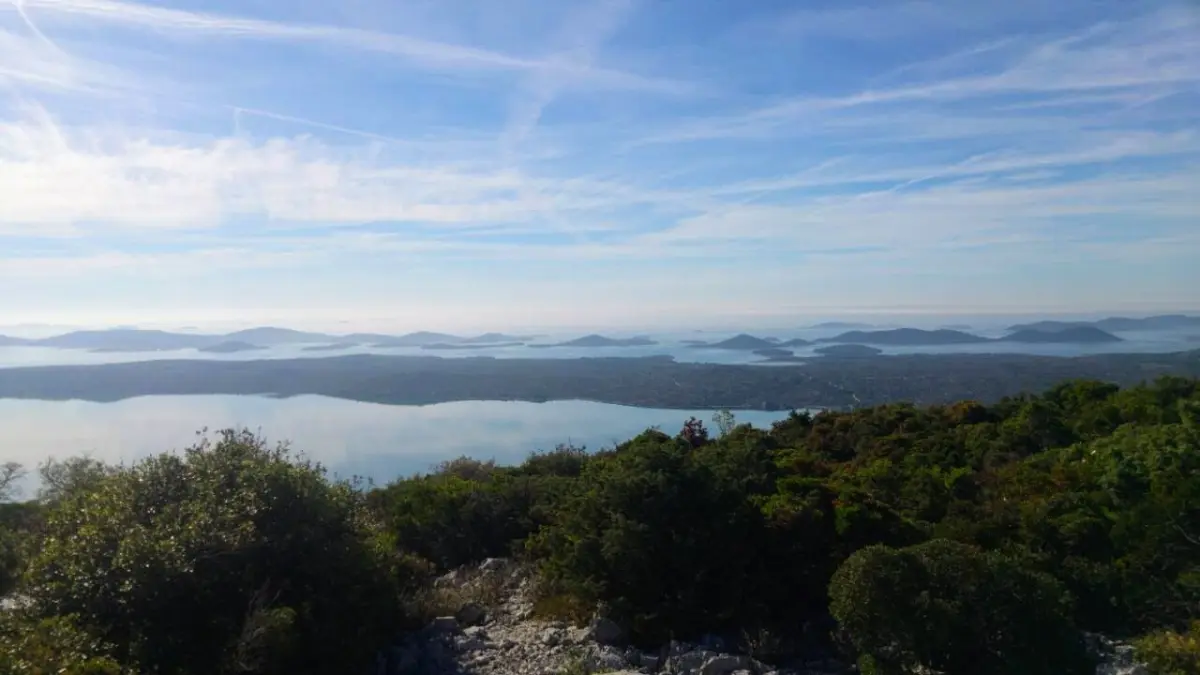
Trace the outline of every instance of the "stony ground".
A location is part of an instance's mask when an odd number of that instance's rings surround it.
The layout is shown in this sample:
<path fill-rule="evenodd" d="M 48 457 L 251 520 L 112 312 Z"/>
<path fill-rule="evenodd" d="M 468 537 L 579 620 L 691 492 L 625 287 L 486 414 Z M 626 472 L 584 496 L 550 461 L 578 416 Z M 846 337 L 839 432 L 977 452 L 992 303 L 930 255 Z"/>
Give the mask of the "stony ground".
<path fill-rule="evenodd" d="M 651 653 L 624 646 L 620 627 L 600 618 L 584 628 L 535 618 L 532 611 L 532 580 L 527 571 L 507 561 L 494 558 L 475 569 L 458 570 L 438 580 L 437 585 L 446 614 L 380 656 L 376 675 L 589 675 L 608 672 L 614 675 L 840 675 L 854 670 L 830 659 L 794 664 L 789 668 L 780 668 L 708 645 L 673 642 Z M 1133 661 L 1131 648 L 1098 638 L 1096 648 L 1107 655 L 1096 675 L 1145 675 L 1145 669 Z"/>
<path fill-rule="evenodd" d="M 595 673 L 622 675 L 665 673 L 672 675 L 786 675 L 784 671 L 746 657 L 702 645 L 673 642 L 656 651 L 647 652 L 623 646 L 621 628 L 601 618 L 584 627 L 534 618 L 532 610 L 532 580 L 526 571 L 504 560 L 489 560 L 477 570 L 459 570 L 438 580 L 438 585 L 448 597 L 464 599 L 455 616 L 443 616 L 390 651 L 380 662 L 379 675 L 430 675 L 455 672 L 467 675 L 587 675 Z M 815 663 L 811 669 L 785 671 L 797 675 L 833 675 L 847 671 L 839 663 Z M 470 600 L 483 596 L 491 602 Z"/>

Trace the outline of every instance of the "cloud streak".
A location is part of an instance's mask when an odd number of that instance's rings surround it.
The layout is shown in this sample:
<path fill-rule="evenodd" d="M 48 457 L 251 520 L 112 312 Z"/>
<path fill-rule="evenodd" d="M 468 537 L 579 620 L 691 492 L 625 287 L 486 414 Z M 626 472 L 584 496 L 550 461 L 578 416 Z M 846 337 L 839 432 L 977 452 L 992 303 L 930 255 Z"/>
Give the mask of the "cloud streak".
<path fill-rule="evenodd" d="M 674 94 L 688 93 L 694 88 L 689 84 L 602 68 L 582 67 L 574 63 L 555 60 L 524 58 L 486 49 L 404 35 L 330 25 L 299 24 L 229 16 L 107 0 L 23 0 L 25 5 L 51 13 L 80 17 L 102 22 L 151 30 L 219 37 L 259 40 L 273 40 L 332 45 L 342 48 L 390 55 L 430 69 L 536 72 L 586 81 L 590 86 Z"/>
<path fill-rule="evenodd" d="M 927 297 L 962 304 L 1037 301 L 1028 289 L 1011 298 L 982 294 L 1007 269 L 1019 269 L 1028 288 L 1055 288 L 1055 297 L 1090 298 L 1086 280 L 1122 281 L 1120 302 L 1183 297 L 1200 286 L 1196 270 L 1200 172 L 1200 13 L 1171 5 L 1117 11 L 1022 11 L 1022 5 L 969 6 L 934 2 L 760 16 L 739 27 L 740 5 L 719 21 L 699 11 L 688 25 L 639 0 L 568 0 L 551 12 L 533 1 L 506 7 L 505 16 L 473 18 L 468 0 L 446 0 L 436 20 L 407 9 L 400 23 L 380 0 L 365 0 L 356 16 L 262 0 L 254 17 L 197 9 L 186 0 L 160 5 L 113 0 L 22 0 L 0 7 L 0 278 L 37 302 L 0 298 L 0 313 L 111 302 L 125 309 L 164 305 L 170 292 L 209 307 L 303 306 L 309 296 L 391 308 L 509 306 L 517 297 L 562 319 L 592 303 L 644 302 L 647 317 L 685 297 L 711 298 L 716 311 L 772 312 L 795 305 L 795 288 L 828 289 L 822 305 L 915 305 Z M 234 279 L 254 292 L 252 300 L 232 291 Z M 811 61 L 814 51 L 828 56 L 827 68 Z"/>

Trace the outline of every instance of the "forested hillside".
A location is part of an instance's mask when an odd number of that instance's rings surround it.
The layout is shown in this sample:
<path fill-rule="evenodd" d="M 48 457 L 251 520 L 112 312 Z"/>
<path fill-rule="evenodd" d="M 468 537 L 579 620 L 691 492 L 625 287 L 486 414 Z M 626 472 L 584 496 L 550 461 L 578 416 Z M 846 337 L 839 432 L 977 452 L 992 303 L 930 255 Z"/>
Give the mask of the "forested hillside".
<path fill-rule="evenodd" d="M 430 619 L 429 594 L 437 574 L 491 557 L 514 556 L 537 568 L 538 614 L 583 622 L 598 612 L 619 624 L 630 642 L 643 647 L 715 633 L 773 663 L 810 651 L 837 652 L 865 673 L 1079 674 L 1094 672 L 1083 632 L 1133 639 L 1155 674 L 1200 673 L 1200 393 L 1197 380 L 1169 378 L 1125 390 L 1099 382 L 1075 381 L 987 406 L 969 401 L 934 407 L 893 404 L 814 416 L 795 414 L 766 431 L 739 425 L 730 414 L 686 422 L 678 434 L 651 430 L 616 447 L 592 453 L 569 447 L 533 454 L 521 466 L 503 467 L 465 458 L 385 486 L 333 482 L 318 468 L 247 433 L 232 431 L 179 455 L 165 455 L 120 468 L 77 459 L 43 466 L 43 493 L 32 502 L 6 504 L 0 515 L 0 585 L 21 601 L 3 616 L 0 674 L 19 673 L 365 673 L 377 650 Z"/>

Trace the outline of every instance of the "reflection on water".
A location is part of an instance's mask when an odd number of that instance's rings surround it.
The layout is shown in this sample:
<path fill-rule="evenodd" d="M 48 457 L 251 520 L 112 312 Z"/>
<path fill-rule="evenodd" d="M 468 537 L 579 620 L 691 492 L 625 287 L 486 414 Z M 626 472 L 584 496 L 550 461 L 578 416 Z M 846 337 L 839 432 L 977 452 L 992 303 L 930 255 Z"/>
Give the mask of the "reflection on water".
<path fill-rule="evenodd" d="M 188 447 L 200 428 L 249 427 L 272 441 L 283 440 L 343 476 L 355 474 L 370 477 L 379 482 L 426 469 L 439 461 L 464 455 L 506 463 L 520 462 L 531 451 L 550 449 L 563 442 L 597 449 L 614 445 L 654 425 L 673 434 L 691 414 L 709 423 L 713 411 L 654 410 L 578 401 L 539 403 L 484 401 L 460 402 L 423 406 L 391 406 L 312 396 L 283 399 L 241 396 L 155 396 L 130 399 L 114 403 L 40 401 L 0 399 L 0 461 L 17 461 L 31 467 L 46 458 L 86 453 L 107 461 L 127 461 L 157 452 Z M 736 413 L 739 421 L 764 427 L 788 413 L 748 411 Z"/>

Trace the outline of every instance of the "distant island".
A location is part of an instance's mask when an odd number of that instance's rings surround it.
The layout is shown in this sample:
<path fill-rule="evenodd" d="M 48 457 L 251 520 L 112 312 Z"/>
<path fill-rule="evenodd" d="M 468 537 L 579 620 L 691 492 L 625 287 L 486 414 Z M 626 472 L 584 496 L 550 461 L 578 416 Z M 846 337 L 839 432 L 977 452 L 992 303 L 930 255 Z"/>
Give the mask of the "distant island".
<path fill-rule="evenodd" d="M 500 342 L 498 343 L 464 343 L 460 344 L 452 343 L 436 343 L 424 345 L 420 348 L 426 350 L 442 350 L 446 351 L 465 350 L 478 350 L 485 349 L 523 346 L 525 342 Z"/>
<path fill-rule="evenodd" d="M 817 324 L 810 326 L 809 329 L 832 330 L 856 330 L 873 328 L 874 324 L 851 322 L 844 322 L 832 321 Z"/>
<path fill-rule="evenodd" d="M 893 346 L 936 346 L 995 343 L 1058 344 L 1091 344 L 1121 342 L 1121 338 L 1093 327 L 1072 327 L 1059 331 L 1053 331 L 1026 329 L 995 339 L 950 329 L 926 330 L 907 328 L 872 332 L 852 331 L 834 337 L 821 339 L 816 342 L 828 343 Z"/>
<path fill-rule="evenodd" d="M 81 349 L 95 351 L 164 351 L 188 349 L 194 349 L 225 341 L 224 337 L 171 333 L 155 330 L 115 329 L 104 331 L 77 331 L 57 336 L 26 341 L 26 345 L 70 349 Z"/>
<path fill-rule="evenodd" d="M 942 329 L 933 331 L 909 328 L 868 332 L 860 331 L 850 331 L 833 337 L 820 339 L 816 342 L 868 345 L 901 346 L 931 346 L 986 343 L 992 341 L 988 338 L 959 331 Z"/>
<path fill-rule="evenodd" d="M 0 398 L 111 401 L 140 396 L 216 394 L 290 396 L 312 394 L 377 403 L 415 405 L 472 400 L 514 400 L 518 401 L 583 400 L 651 408 L 781 410 L 818 407 L 841 408 L 906 400 L 922 406 L 968 399 L 986 403 L 1027 391 L 1044 390 L 1064 380 L 1087 378 L 1131 385 L 1164 375 L 1200 377 L 1200 350 L 1170 354 L 1108 354 L 1074 358 L 1009 354 L 882 355 L 872 358 L 812 358 L 797 366 L 726 365 L 676 362 L 667 356 L 638 358 L 508 359 L 461 357 L 359 355 L 242 361 L 158 360 L 131 363 L 6 368 L 0 378 Z"/>
<path fill-rule="evenodd" d="M 777 342 L 766 339 L 753 336 L 743 333 L 719 342 L 711 343 L 703 342 L 691 345 L 696 348 L 731 350 L 751 351 L 776 348 L 780 346 Z"/>
<path fill-rule="evenodd" d="M 241 341 L 227 341 L 211 345 L 209 345 L 198 348 L 197 351 L 208 353 L 223 353 L 221 354 L 263 350 L 267 348 L 261 346 Z"/>
<path fill-rule="evenodd" d="M 269 327 L 260 327 L 238 331 L 221 336 L 222 341 L 233 342 L 243 342 L 262 347 L 323 342 L 331 341 L 334 337 L 326 334 L 299 331 L 285 328 Z"/>
<path fill-rule="evenodd" d="M 457 336 L 441 333 L 422 331 L 398 336 L 379 336 L 372 346 L 378 348 L 391 348 L 420 347 L 430 344 L 457 342 L 462 339 Z"/>
<path fill-rule="evenodd" d="M 1049 320 L 1011 326 L 1008 330 L 1013 332 L 1028 330 L 1048 332 L 1057 332 L 1074 328 L 1089 327 L 1107 331 L 1125 332 L 1132 331 L 1155 331 L 1200 328 L 1200 316 L 1190 316 L 1178 314 L 1152 316 L 1143 318 L 1111 317 L 1095 321 L 1067 321 Z"/>
<path fill-rule="evenodd" d="M 354 342 L 339 342 L 330 344 L 318 345 L 314 345 L 303 347 L 300 351 L 311 352 L 340 351 L 358 347 L 360 343 Z"/>
<path fill-rule="evenodd" d="M 788 349 L 774 348 L 767 348 L 765 349 L 758 349 L 753 351 L 754 355 L 762 356 L 771 359 L 788 359 L 794 357 L 794 352 Z"/>
<path fill-rule="evenodd" d="M 1090 326 L 1079 326 L 1050 331 L 1044 330 L 1024 329 L 998 339 L 1002 342 L 1017 342 L 1031 344 L 1096 344 L 1122 342 L 1121 338 L 1098 328 Z"/>
<path fill-rule="evenodd" d="M 534 348 L 556 348 L 563 347 L 586 348 L 650 346 L 659 343 L 647 337 L 641 336 L 629 338 L 614 338 L 593 334 L 560 343 L 544 344 L 531 344 L 527 346 Z"/>
<path fill-rule="evenodd" d="M 423 348 L 439 350 L 524 346 L 535 348 L 594 348 L 651 346 L 659 343 L 648 336 L 617 338 L 594 334 L 558 343 L 534 344 L 529 342 L 536 337 L 493 332 L 467 337 L 437 332 L 421 331 L 400 335 L 361 333 L 338 335 L 265 326 L 221 334 L 182 333 L 131 328 L 75 331 L 46 338 L 21 338 L 0 335 L 0 347 L 43 347 L 87 350 L 97 352 L 156 352 L 195 349 L 209 353 L 225 351 L 224 343 L 242 343 L 261 348 L 299 345 L 303 351 L 334 351 L 354 345 L 369 345 L 378 349 Z M 1094 322 L 1045 321 L 1012 327 L 1010 335 L 996 339 L 979 336 L 954 327 L 931 330 L 904 328 L 868 331 L 856 329 L 819 339 L 814 343 L 896 346 L 937 346 L 999 342 L 1035 344 L 1063 343 L 1094 344 L 1120 341 L 1111 331 L 1132 330 L 1159 330 L 1200 327 L 1200 318 L 1181 315 L 1165 315 L 1140 319 L 1115 317 Z M 710 342 L 694 339 L 680 340 L 682 344 L 695 348 L 749 351 L 760 349 L 801 347 L 815 344 L 802 338 L 784 340 L 741 333 L 725 340 Z M 866 325 L 846 322 L 827 322 L 813 327 L 827 329 Z"/>
<path fill-rule="evenodd" d="M 883 353 L 883 350 L 870 346 L 855 344 L 840 344 L 822 347 L 813 350 L 817 353 L 827 357 L 846 358 L 860 358 L 877 356 Z"/>
<path fill-rule="evenodd" d="M 259 348 L 292 345 L 306 345 L 303 351 L 331 351 L 361 344 L 371 344 L 378 348 L 420 347 L 438 344 L 487 345 L 521 342 L 531 338 L 500 333 L 488 333 L 472 337 L 462 337 L 448 334 L 422 331 L 398 336 L 372 333 L 356 333 L 342 336 L 276 327 L 257 327 L 224 334 L 176 333 L 166 331 L 129 328 L 76 331 L 51 337 L 36 339 L 19 338 L 0 335 L 0 346 L 31 346 L 87 350 L 95 352 L 155 352 L 194 349 L 211 353 L 226 353 L 229 348 L 221 346 L 227 343 L 239 343 Z"/>
<path fill-rule="evenodd" d="M 537 336 L 525 335 L 511 335 L 503 333 L 491 332 L 476 336 L 461 339 L 456 342 L 466 344 L 486 344 L 494 346 L 506 343 L 524 343 L 535 338 Z"/>
<path fill-rule="evenodd" d="M 813 344 L 806 340 L 797 338 L 785 341 L 771 337 L 761 338 L 743 333 L 721 341 L 712 343 L 698 340 L 686 340 L 681 342 L 693 348 L 716 349 L 742 351 L 751 351 L 802 346 Z"/>

